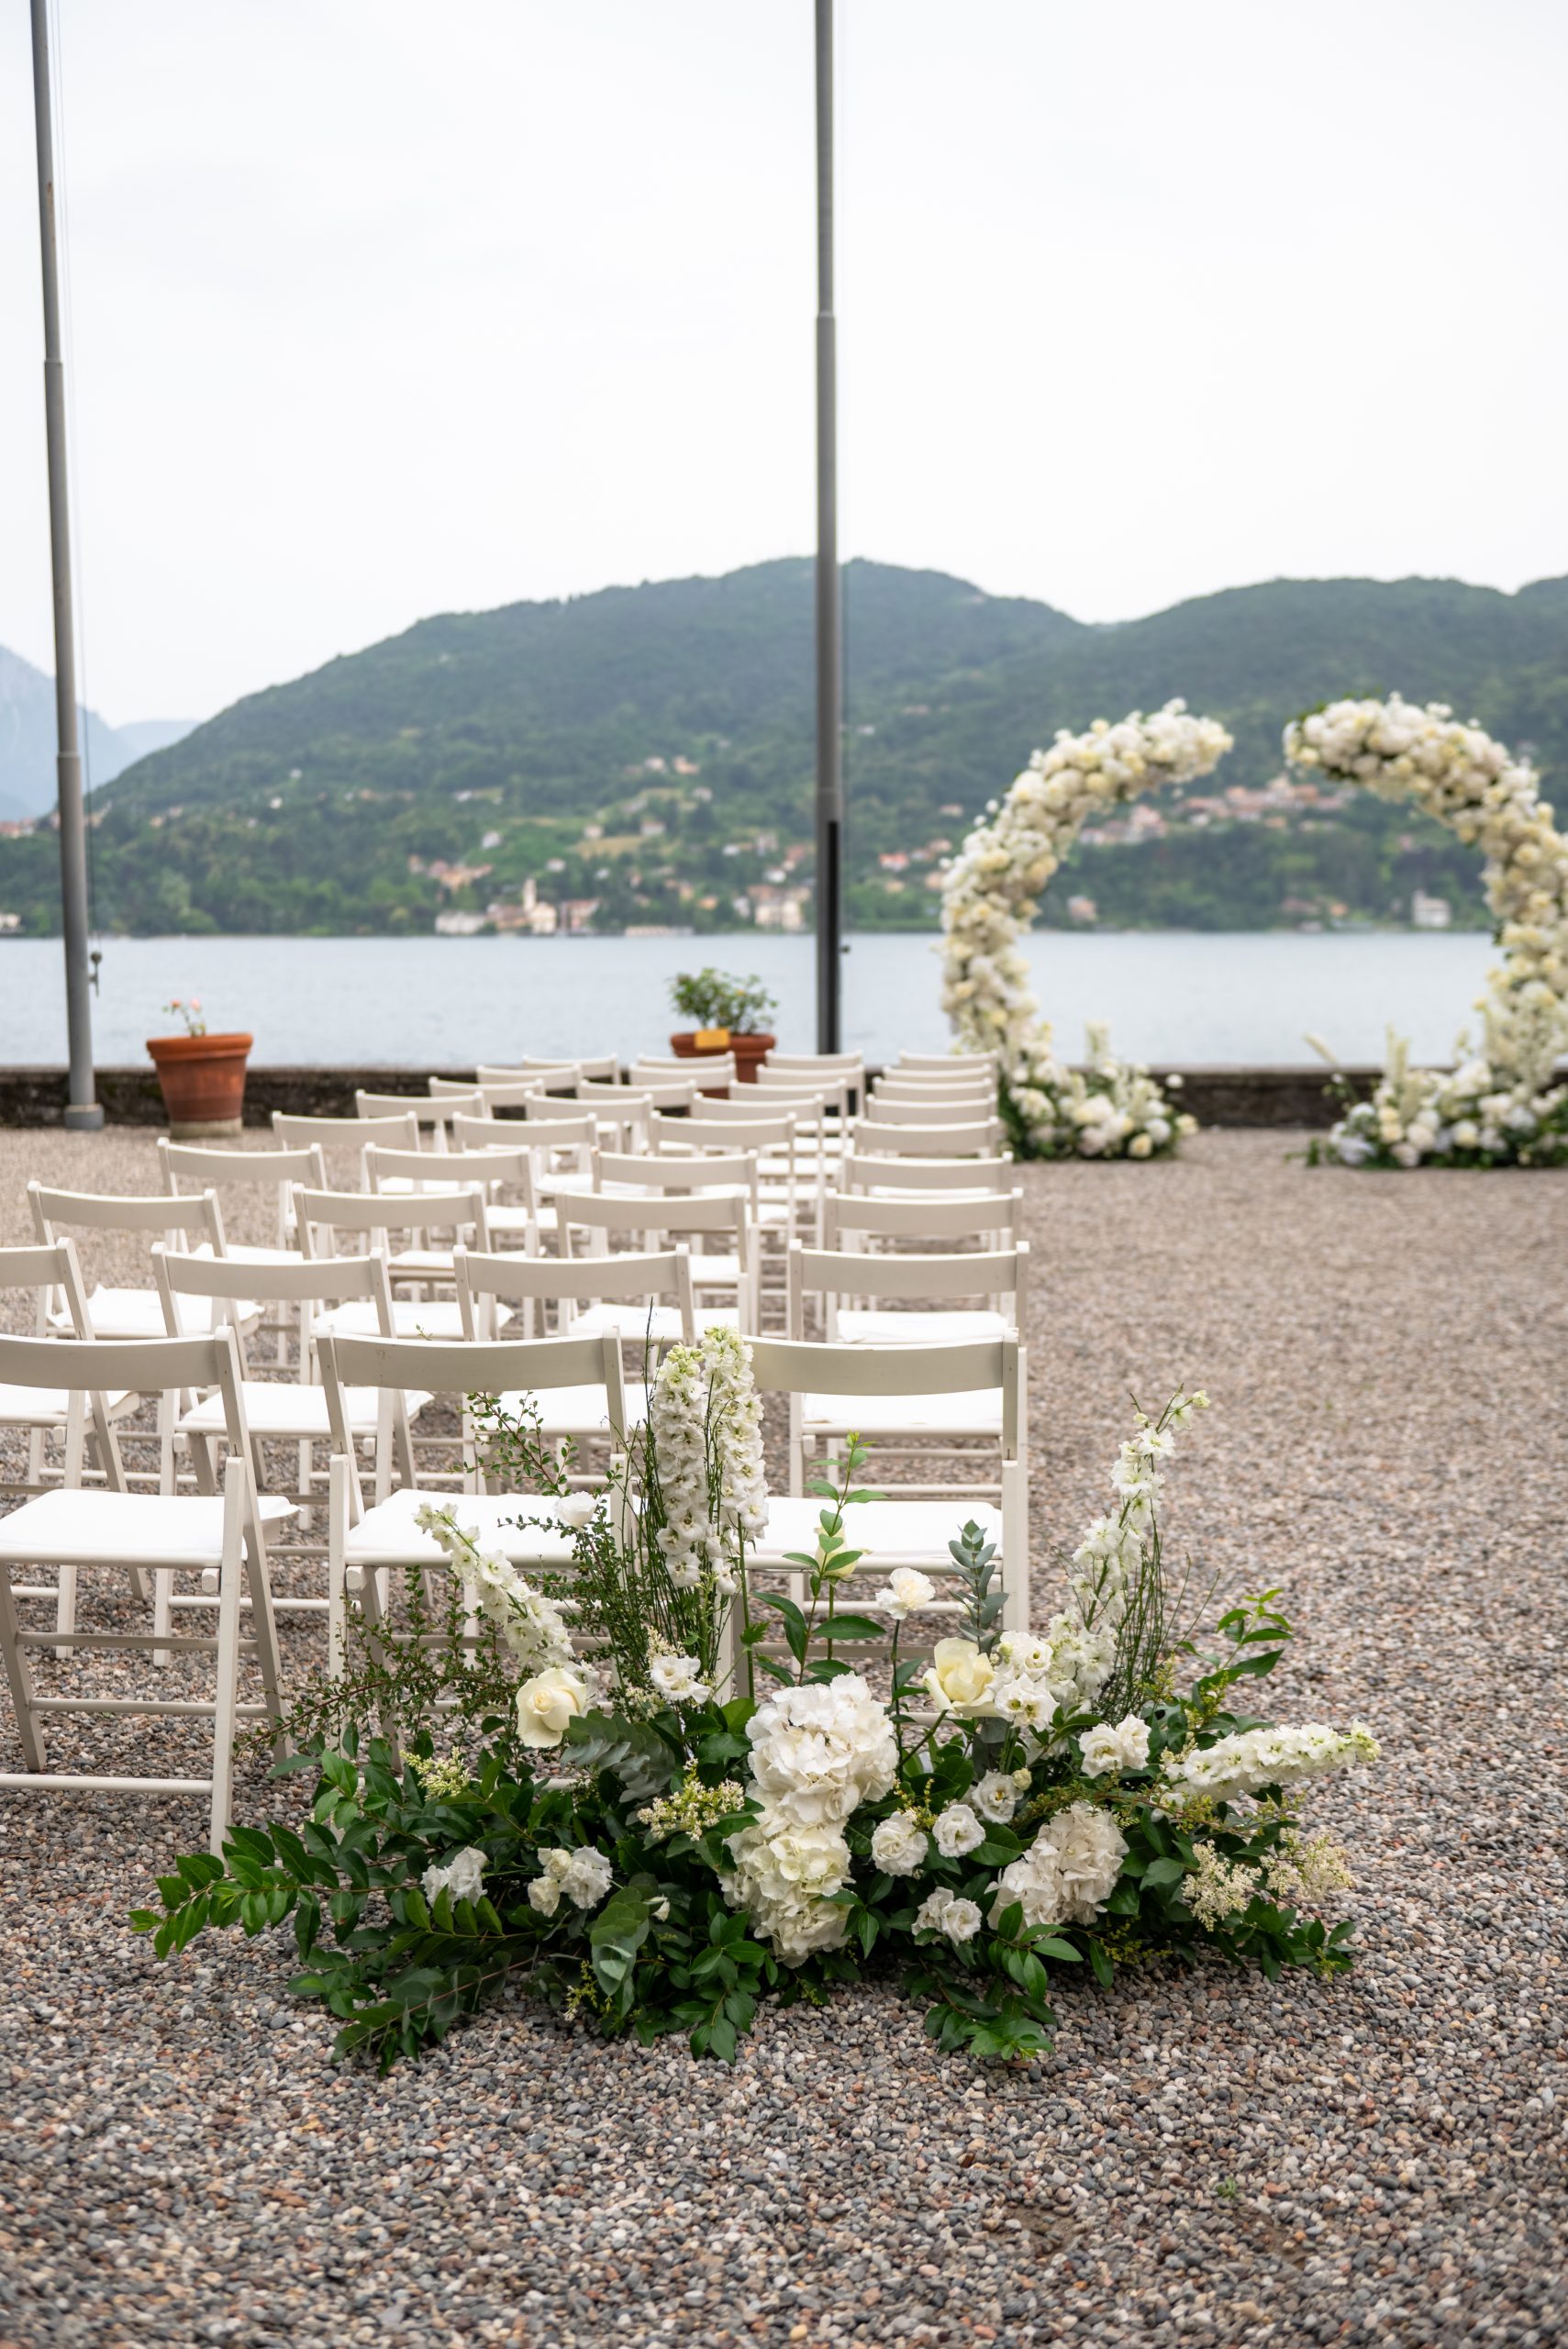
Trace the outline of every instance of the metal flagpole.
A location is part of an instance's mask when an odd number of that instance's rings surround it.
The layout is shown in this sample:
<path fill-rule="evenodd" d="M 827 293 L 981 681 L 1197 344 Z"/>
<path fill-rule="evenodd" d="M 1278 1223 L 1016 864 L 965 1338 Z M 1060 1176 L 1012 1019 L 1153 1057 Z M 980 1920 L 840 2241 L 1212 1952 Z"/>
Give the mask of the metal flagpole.
<path fill-rule="evenodd" d="M 101 1130 L 105 1118 L 95 1097 L 91 1031 L 85 832 L 78 729 L 67 485 L 67 450 L 63 365 L 61 346 L 55 186 L 46 0 L 30 0 L 44 311 L 46 418 L 53 596 L 58 753 L 58 803 L 70 1068 L 65 1126 L 79 1130 Z"/>
<path fill-rule="evenodd" d="M 836 389 L 836 321 L 834 312 L 833 125 L 833 0 L 816 0 L 816 110 L 818 304 L 816 328 L 817 545 L 816 565 L 816 680 L 817 707 L 816 841 L 817 1029 L 818 1052 L 834 1052 L 841 1049 L 842 835 L 844 813 L 841 763 L 841 638 L 840 580 L 837 547 Z"/>

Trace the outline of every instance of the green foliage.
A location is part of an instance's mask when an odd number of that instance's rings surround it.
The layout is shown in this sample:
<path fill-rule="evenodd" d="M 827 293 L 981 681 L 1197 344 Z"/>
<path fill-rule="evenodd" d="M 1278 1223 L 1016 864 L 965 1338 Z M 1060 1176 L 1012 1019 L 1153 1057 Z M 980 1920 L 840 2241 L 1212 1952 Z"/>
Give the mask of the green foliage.
<path fill-rule="evenodd" d="M 744 979 L 723 974 L 710 965 L 696 973 L 677 974 L 671 986 L 672 1000 L 676 1012 L 692 1020 L 695 1029 L 723 1029 L 738 1035 L 760 1033 L 777 1008 L 776 999 L 755 974 Z"/>

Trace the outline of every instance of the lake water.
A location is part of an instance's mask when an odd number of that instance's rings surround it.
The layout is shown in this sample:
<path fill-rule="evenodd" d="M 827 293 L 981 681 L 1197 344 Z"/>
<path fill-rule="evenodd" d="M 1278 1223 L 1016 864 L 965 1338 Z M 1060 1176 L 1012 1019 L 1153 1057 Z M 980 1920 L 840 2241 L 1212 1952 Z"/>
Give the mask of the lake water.
<path fill-rule="evenodd" d="M 109 940 L 105 946 L 93 1041 L 101 1066 L 141 1062 L 146 1038 L 172 1028 L 159 1008 L 175 995 L 201 996 L 212 1027 L 251 1030 L 257 1063 L 442 1066 L 538 1054 L 669 1048 L 668 982 L 675 972 L 704 964 L 762 975 L 781 1000 L 776 1030 L 785 1049 L 814 1048 L 814 941 L 751 932 L 705 938 L 519 940 L 206 938 Z M 1028 939 L 1038 994 L 1068 1052 L 1078 1055 L 1085 1019 L 1105 1019 L 1122 1054 L 1158 1063 L 1283 1064 L 1311 1061 L 1302 1030 L 1321 1032 L 1346 1061 L 1381 1061 L 1385 1025 L 1392 1020 L 1423 1059 L 1446 1059 L 1496 953 L 1484 933 L 1047 933 Z M 855 936 L 845 955 L 845 1043 L 882 1061 L 903 1048 L 939 1051 L 948 1043 L 933 939 L 910 933 Z M 0 1064 L 62 1064 L 66 1056 L 61 948 L 54 941 L 0 940 Z"/>

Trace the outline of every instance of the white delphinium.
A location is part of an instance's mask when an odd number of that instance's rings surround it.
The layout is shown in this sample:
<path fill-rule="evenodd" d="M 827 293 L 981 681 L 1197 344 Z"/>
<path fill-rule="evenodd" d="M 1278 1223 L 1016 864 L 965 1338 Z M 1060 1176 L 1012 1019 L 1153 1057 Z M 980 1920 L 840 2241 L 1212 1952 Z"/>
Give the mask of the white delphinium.
<path fill-rule="evenodd" d="M 877 1801 L 892 1790 L 897 1768 L 897 1742 L 886 1711 L 860 1675 L 851 1673 L 827 1682 L 779 1689 L 762 1703 L 747 1725 L 753 1779 L 764 1805 L 800 1823 L 841 1822 L 862 1802 Z"/>
<path fill-rule="evenodd" d="M 767 1520 L 761 1407 L 751 1368 L 751 1349 L 736 1333 L 717 1326 L 705 1331 L 698 1344 L 672 1346 L 659 1367 L 650 1397 L 650 1419 L 667 1521 L 658 1539 L 676 1588 L 696 1588 L 709 1574 L 723 1596 L 738 1586 L 737 1562 L 741 1544 L 756 1541 Z"/>
<path fill-rule="evenodd" d="M 935 1819 L 932 1832 L 939 1852 L 946 1858 L 962 1857 L 984 1842 L 984 1827 L 973 1809 L 965 1802 L 956 1801 L 948 1805 Z"/>
<path fill-rule="evenodd" d="M 1163 1809 L 1177 1807 L 1195 1795 L 1228 1803 L 1272 1786 L 1286 1787 L 1338 1770 L 1352 1768 L 1376 1760 L 1380 1749 L 1366 1726 L 1354 1722 L 1344 1731 L 1326 1723 L 1273 1726 L 1235 1732 L 1207 1747 L 1165 1757 L 1155 1793 Z"/>
<path fill-rule="evenodd" d="M 531 1904 L 541 1915 L 554 1915 L 562 1898 L 584 1911 L 601 1904 L 613 1882 L 613 1867 L 607 1857 L 591 1847 L 556 1847 L 539 1852 L 542 1873 L 529 1884 L 528 1896 Z"/>
<path fill-rule="evenodd" d="M 459 1523 L 452 1506 L 426 1503 L 416 1511 L 415 1523 L 444 1550 L 481 1610 L 496 1625 L 508 1650 L 523 1671 L 571 1664 L 573 1658 L 570 1634 L 559 1608 L 529 1585 L 500 1551 L 482 1550 L 477 1535 Z"/>
<path fill-rule="evenodd" d="M 658 1692 L 677 1706 L 705 1703 L 712 1693 L 711 1687 L 701 1679 L 701 1661 L 694 1655 L 664 1653 L 653 1655 L 650 1664 L 650 1681 Z"/>
<path fill-rule="evenodd" d="M 1148 1724 L 1139 1716 L 1129 1713 L 1115 1725 L 1101 1721 L 1082 1735 L 1081 1745 L 1084 1773 L 1090 1777 L 1143 1769 L 1149 1763 L 1150 1731 Z"/>
<path fill-rule="evenodd" d="M 926 1830 L 909 1813 L 899 1811 L 878 1822 L 871 1839 L 871 1855 L 875 1865 L 890 1876 L 897 1877 L 916 1874 L 928 1864 L 929 1839 Z"/>
<path fill-rule="evenodd" d="M 1182 1890 L 1189 1909 L 1201 1925 L 1209 1930 L 1230 1915 L 1242 1912 L 1260 1887 L 1259 1873 L 1244 1865 L 1227 1862 L 1214 1842 L 1204 1840 L 1193 1842 L 1195 1865 L 1184 1881 Z"/>
<path fill-rule="evenodd" d="M 982 1911 L 974 1901 L 940 1888 L 929 1896 L 917 1911 L 914 1922 L 916 1932 L 940 1932 L 955 1943 L 963 1943 L 973 1938 L 983 1920 Z"/>
<path fill-rule="evenodd" d="M 446 1890 L 452 1900 L 477 1901 L 481 1896 L 486 1864 L 485 1854 L 478 1847 L 462 1847 L 444 1863 L 427 1869 L 421 1880 L 423 1892 L 428 1901 L 433 1903 L 442 1890 Z"/>

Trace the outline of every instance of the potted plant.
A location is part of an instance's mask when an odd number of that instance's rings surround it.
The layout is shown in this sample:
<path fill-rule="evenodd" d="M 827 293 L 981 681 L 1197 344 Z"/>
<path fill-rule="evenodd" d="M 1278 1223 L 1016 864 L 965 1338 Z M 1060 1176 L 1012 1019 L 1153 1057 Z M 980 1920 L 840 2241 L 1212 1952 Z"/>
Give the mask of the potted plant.
<path fill-rule="evenodd" d="M 739 1081 L 754 1083 L 757 1066 L 775 1046 L 776 1037 L 763 1029 L 763 1023 L 777 1005 L 757 975 L 741 980 L 709 967 L 695 974 L 680 974 L 672 984 L 672 998 L 676 1010 L 695 1023 L 692 1029 L 671 1035 L 672 1051 L 680 1058 L 733 1053 Z"/>
<path fill-rule="evenodd" d="M 200 998 L 174 999 L 161 1008 L 183 1021 L 184 1033 L 146 1040 L 154 1063 L 174 1141 L 238 1136 L 241 1131 L 248 1055 L 254 1041 L 250 1033 L 209 1034 L 203 1014 Z"/>

